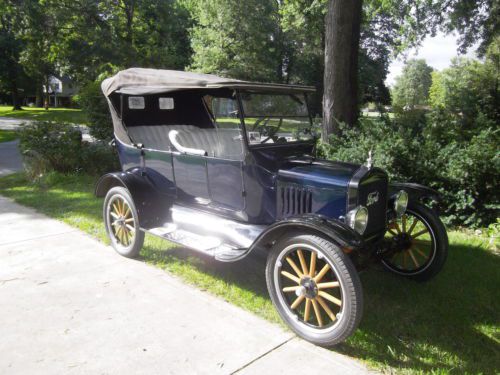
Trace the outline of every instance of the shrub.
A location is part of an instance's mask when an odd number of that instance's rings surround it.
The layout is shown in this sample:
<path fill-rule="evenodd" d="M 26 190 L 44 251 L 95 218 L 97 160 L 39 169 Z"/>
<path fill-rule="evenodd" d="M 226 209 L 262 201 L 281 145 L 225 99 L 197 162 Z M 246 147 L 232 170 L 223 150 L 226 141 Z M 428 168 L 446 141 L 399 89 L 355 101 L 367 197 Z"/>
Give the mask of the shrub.
<path fill-rule="evenodd" d="M 118 160 L 115 149 L 103 142 L 88 143 L 82 141 L 81 131 L 71 125 L 48 122 L 36 122 L 24 127 L 20 133 L 20 147 L 24 157 L 24 165 L 29 178 L 34 179 L 52 170 L 65 173 L 81 172 L 96 175 L 119 169 Z"/>
<path fill-rule="evenodd" d="M 442 214 L 445 222 L 457 225 L 465 225 L 473 227 L 484 227 L 495 221 L 500 209 L 498 187 L 500 183 L 500 155 L 497 148 L 500 143 L 500 135 L 498 130 L 481 117 L 477 118 L 479 131 L 472 137 L 465 141 L 459 137 L 454 138 L 448 134 L 444 137 L 441 132 L 435 132 L 435 128 L 441 125 L 433 123 L 434 117 L 427 117 L 414 113 L 407 113 L 393 120 L 363 119 L 357 128 L 343 129 L 342 137 L 332 137 L 330 144 L 321 146 L 323 156 L 332 159 L 361 163 L 365 161 L 369 150 L 373 150 L 374 163 L 388 172 L 392 180 L 420 183 L 436 189 L 442 194 Z"/>
<path fill-rule="evenodd" d="M 74 99 L 86 114 L 88 119 L 90 135 L 96 139 L 106 141 L 110 141 L 113 137 L 113 129 L 112 122 L 107 102 L 100 88 L 100 81 L 90 82 L 80 90 L 79 95 Z"/>
<path fill-rule="evenodd" d="M 36 122 L 23 128 L 20 133 L 20 146 L 21 150 L 26 157 L 25 161 L 28 162 L 36 160 L 36 164 L 41 164 L 36 168 L 41 168 L 41 174 L 48 168 L 65 173 L 74 171 L 78 169 L 82 140 L 82 136 L 81 132 L 70 125 L 50 122 Z"/>

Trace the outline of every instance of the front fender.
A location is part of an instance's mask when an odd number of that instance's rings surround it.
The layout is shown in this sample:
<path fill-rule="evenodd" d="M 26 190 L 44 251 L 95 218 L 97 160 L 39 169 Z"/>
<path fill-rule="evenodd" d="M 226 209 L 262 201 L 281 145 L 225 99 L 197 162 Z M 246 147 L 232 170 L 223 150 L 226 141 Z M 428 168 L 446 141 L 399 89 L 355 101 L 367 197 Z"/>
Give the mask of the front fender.
<path fill-rule="evenodd" d="M 411 183 L 402 183 L 394 182 L 389 185 L 389 196 L 393 197 L 398 191 L 403 190 L 407 192 L 409 196 L 409 200 L 412 202 L 421 202 L 422 200 L 429 199 L 439 202 L 441 201 L 440 193 L 433 189 L 419 184 Z"/>
<path fill-rule="evenodd" d="M 364 242 L 361 236 L 351 228 L 344 223 L 337 220 L 332 220 L 320 215 L 307 214 L 305 215 L 290 217 L 275 223 L 270 226 L 259 235 L 250 247 L 249 252 L 256 248 L 263 248 L 277 240 L 287 233 L 295 234 L 301 231 L 311 233 L 311 232 L 327 238 L 341 248 L 347 253 L 363 248 Z"/>
<path fill-rule="evenodd" d="M 148 229 L 163 225 L 167 221 L 169 220 L 170 210 L 169 210 L 173 203 L 172 198 L 166 195 L 159 193 L 149 181 L 146 176 L 141 173 L 140 169 L 133 169 L 126 172 L 114 172 L 103 175 L 97 182 L 95 188 L 95 195 L 98 197 L 104 197 L 110 189 L 116 186 L 122 186 L 128 190 L 134 202 L 139 218 L 140 227 L 144 229 Z"/>

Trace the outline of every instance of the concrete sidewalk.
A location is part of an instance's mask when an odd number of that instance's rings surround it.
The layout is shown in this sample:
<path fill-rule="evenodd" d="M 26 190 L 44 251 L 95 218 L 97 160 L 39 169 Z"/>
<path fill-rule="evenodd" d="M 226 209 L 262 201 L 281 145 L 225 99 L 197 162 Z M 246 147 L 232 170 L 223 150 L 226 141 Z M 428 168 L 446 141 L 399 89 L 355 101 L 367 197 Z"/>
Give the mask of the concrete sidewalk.
<path fill-rule="evenodd" d="M 121 257 L 111 249 L 75 229 L 0 196 L 0 298 L 2 305 L 0 312 L 0 374 L 232 374 L 363 374 L 368 372 L 365 366 L 352 359 L 307 343 L 297 338 L 293 334 L 206 293 L 184 284 L 176 278 L 147 264 Z"/>

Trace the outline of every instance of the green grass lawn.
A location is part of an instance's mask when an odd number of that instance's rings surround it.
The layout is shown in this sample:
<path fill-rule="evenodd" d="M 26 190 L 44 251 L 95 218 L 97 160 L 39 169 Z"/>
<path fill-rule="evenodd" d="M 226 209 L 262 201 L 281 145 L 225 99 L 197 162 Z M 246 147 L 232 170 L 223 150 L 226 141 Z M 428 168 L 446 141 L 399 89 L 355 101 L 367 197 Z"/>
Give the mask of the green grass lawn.
<path fill-rule="evenodd" d="M 57 108 L 51 108 L 48 110 L 41 108 L 21 107 L 24 109 L 20 111 L 13 111 L 11 106 L 0 106 L 0 117 L 6 117 L 24 119 L 47 121 L 64 122 L 79 124 L 83 124 L 87 122 L 85 114 L 79 109 Z"/>
<path fill-rule="evenodd" d="M 17 138 L 17 132 L 9 130 L 4 130 L 0 129 L 0 143 L 4 142 L 8 142 L 13 140 Z"/>
<path fill-rule="evenodd" d="M 334 350 L 363 360 L 373 367 L 388 372 L 419 374 L 475 373 L 494 374 L 500 369 L 500 255 L 487 247 L 487 239 L 456 232 L 450 232 L 451 245 L 448 261 L 442 273 L 428 284 L 408 281 L 375 266 L 361 275 L 365 296 L 364 318 L 357 332 L 345 343 Z M 273 322 L 281 322 L 267 294 L 264 276 L 264 260 L 257 258 L 250 258 L 233 264 L 219 263 L 148 235 L 141 256 L 147 262 L 163 269 L 200 288 Z M 94 178 L 86 176 L 66 176 L 51 173 L 36 184 L 28 183 L 22 173 L 0 178 L 0 194 L 10 197 L 22 204 L 33 207 L 46 214 L 78 228 L 107 243 L 101 216 L 102 199 L 93 197 Z"/>

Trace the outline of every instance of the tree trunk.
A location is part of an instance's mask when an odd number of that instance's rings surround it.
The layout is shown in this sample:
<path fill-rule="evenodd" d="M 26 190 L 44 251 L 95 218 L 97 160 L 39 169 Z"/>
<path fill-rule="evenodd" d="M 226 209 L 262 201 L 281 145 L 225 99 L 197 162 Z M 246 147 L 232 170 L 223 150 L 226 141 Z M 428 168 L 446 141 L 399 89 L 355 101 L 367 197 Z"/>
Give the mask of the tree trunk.
<path fill-rule="evenodd" d="M 43 107 L 43 83 L 38 81 L 37 81 L 35 90 L 36 92 L 35 106 L 39 108 Z"/>
<path fill-rule="evenodd" d="M 12 80 L 12 88 L 11 86 L 12 96 L 13 110 L 22 110 L 21 103 L 19 99 L 17 83 L 15 79 L 13 82 Z"/>
<path fill-rule="evenodd" d="M 362 0 L 329 0 L 326 18 L 324 83 L 323 106 L 323 141 L 327 142 L 331 134 L 340 134 L 339 122 L 343 122 L 351 126 L 356 123 L 358 115 L 358 92 L 357 88 L 359 41 L 360 43 L 360 29 L 362 14 Z"/>

